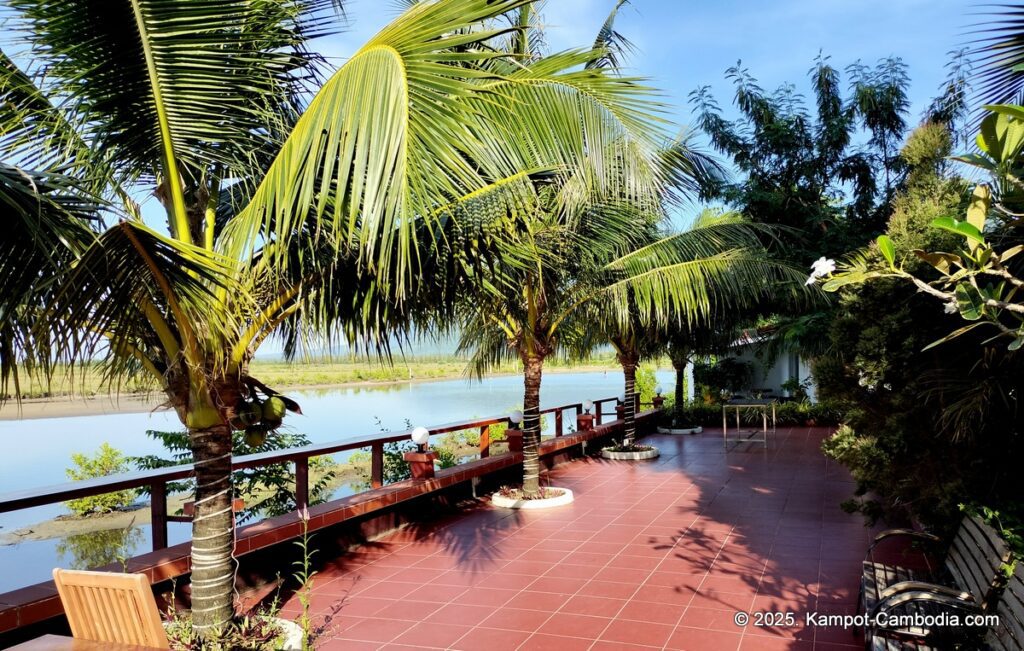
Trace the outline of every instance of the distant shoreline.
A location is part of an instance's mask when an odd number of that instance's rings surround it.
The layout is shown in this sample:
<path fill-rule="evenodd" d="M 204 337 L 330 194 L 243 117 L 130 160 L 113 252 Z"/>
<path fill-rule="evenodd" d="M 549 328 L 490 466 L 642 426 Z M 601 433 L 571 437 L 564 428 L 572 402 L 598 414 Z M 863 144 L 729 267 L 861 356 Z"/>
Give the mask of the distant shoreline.
<path fill-rule="evenodd" d="M 0 407 L 0 422 L 10 421 L 152 412 L 163 409 L 164 396 L 158 393 L 126 393 L 118 395 L 76 396 L 61 396 L 23 399 L 20 403 L 11 399 Z M 404 379 L 363 380 L 322 383 L 277 383 L 273 385 L 276 389 L 294 391 L 351 388 L 365 388 L 418 383 L 467 379 L 463 373 Z M 545 374 L 588 373 L 615 371 L 620 370 L 612 364 L 574 367 L 559 366 L 544 370 Z M 514 376 L 519 373 L 510 371 L 486 374 L 485 378 Z"/>

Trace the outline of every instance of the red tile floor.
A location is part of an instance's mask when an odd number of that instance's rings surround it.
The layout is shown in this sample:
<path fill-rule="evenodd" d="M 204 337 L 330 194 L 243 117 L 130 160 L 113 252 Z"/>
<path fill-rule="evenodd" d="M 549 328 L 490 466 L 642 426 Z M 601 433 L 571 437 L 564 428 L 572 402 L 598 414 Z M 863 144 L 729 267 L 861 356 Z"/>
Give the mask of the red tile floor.
<path fill-rule="evenodd" d="M 549 483 L 573 489 L 576 499 L 570 506 L 539 512 L 512 512 L 485 505 L 428 527 L 403 530 L 335 561 L 317 577 L 311 600 L 321 634 L 320 649 L 453 649 L 493 651 L 508 649 L 674 649 L 697 650 L 852 649 L 863 644 L 850 630 L 804 625 L 804 613 L 854 613 L 860 563 L 872 533 L 858 516 L 845 515 L 838 503 L 850 496 L 854 485 L 845 470 L 825 458 L 819 449 L 826 429 L 780 429 L 765 451 L 761 445 L 740 445 L 727 452 L 713 430 L 697 436 L 653 436 L 644 440 L 659 447 L 663 455 L 655 462 L 576 461 L 554 469 Z M 770 627 L 739 626 L 733 621 L 737 612 L 794 613 L 796 624 Z M 296 616 L 299 602 L 294 598 L 285 605 L 284 615 Z"/>

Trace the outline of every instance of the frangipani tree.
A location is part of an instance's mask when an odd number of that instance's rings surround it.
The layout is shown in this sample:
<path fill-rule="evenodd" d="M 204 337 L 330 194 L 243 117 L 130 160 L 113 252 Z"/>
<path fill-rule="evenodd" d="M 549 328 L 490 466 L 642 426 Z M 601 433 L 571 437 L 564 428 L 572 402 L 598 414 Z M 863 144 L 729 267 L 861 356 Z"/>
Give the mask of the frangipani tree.
<path fill-rule="evenodd" d="M 898 278 L 914 284 L 919 291 L 945 303 L 947 313 L 959 315 L 969 323 L 930 345 L 935 346 L 985 325 L 995 331 L 994 339 L 1005 338 L 1011 351 L 1018 350 L 1024 343 L 1024 304 L 1019 297 L 1024 286 L 1017 257 L 1024 249 L 1014 231 L 1020 222 L 1021 193 L 1024 189 L 1020 174 L 1024 151 L 1024 106 L 989 106 L 990 114 L 982 121 L 977 139 L 978 152 L 957 157 L 962 162 L 979 167 L 992 175 L 995 187 L 980 183 L 974 190 L 964 219 L 948 216 L 934 220 L 931 227 L 952 233 L 962 239 L 962 247 L 955 251 L 897 250 L 893 240 L 884 234 L 873 245 L 878 254 L 854 253 L 839 264 L 829 260 L 817 261 L 808 282 L 821 280 L 826 291 L 837 291 L 847 285 L 861 283 L 880 278 Z M 907 258 L 926 262 L 933 270 L 930 278 L 907 270 Z"/>
<path fill-rule="evenodd" d="M 194 625 L 207 633 L 232 617 L 231 431 L 237 427 L 276 427 L 293 404 L 249 374 L 249 361 L 267 337 L 279 335 L 292 355 L 308 340 L 376 344 L 429 304 L 421 295 L 421 271 L 444 254 L 443 228 L 451 226 L 462 203 L 494 192 L 519 205 L 535 201 L 535 188 L 521 179 L 575 169 L 576 155 L 560 138 L 590 139 L 596 111 L 631 117 L 632 82 L 597 71 L 572 71 L 583 57 L 572 52 L 528 68 L 495 45 L 519 29 L 503 17 L 531 4 L 528 0 L 441 0 L 412 5 L 329 76 L 309 46 L 310 38 L 330 30 L 334 17 L 328 0 L 81 0 L 12 0 L 13 26 L 31 49 L 32 66 L 25 72 L 6 62 L 19 109 L 0 112 L 0 155 L 8 164 L 38 169 L 65 168 L 82 190 L 108 200 L 107 224 L 50 284 L 49 310 L 33 309 L 33 338 L 12 342 L 22 359 L 78 361 L 102 356 L 111 384 L 136 373 L 150 374 L 190 432 L 197 479 L 191 575 Z M 166 229 L 145 223 L 135 199 L 154 194 L 167 217 Z M 20 302 L 38 309 L 38 296 Z"/>

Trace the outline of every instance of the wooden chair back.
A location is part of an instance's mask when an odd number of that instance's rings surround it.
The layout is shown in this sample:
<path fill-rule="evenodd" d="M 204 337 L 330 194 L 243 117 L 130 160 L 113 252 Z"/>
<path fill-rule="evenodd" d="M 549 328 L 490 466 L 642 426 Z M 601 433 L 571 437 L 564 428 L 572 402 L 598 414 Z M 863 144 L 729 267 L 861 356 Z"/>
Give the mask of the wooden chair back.
<path fill-rule="evenodd" d="M 986 648 L 996 651 L 1018 651 L 1024 648 L 1024 563 L 1018 563 L 1015 572 L 1009 580 L 999 600 L 995 613 L 998 617 L 998 623 L 989 629 L 986 639 Z"/>
<path fill-rule="evenodd" d="M 170 649 L 149 581 L 145 575 L 55 569 L 52 574 L 74 638 L 99 642 L 135 645 L 164 649 Z"/>
<path fill-rule="evenodd" d="M 1004 565 L 1010 561 L 1010 548 L 997 531 L 976 517 L 964 517 L 945 559 L 945 567 L 952 577 L 957 587 L 972 594 L 977 603 L 987 610 L 993 605 L 993 593 L 1000 587 Z"/>

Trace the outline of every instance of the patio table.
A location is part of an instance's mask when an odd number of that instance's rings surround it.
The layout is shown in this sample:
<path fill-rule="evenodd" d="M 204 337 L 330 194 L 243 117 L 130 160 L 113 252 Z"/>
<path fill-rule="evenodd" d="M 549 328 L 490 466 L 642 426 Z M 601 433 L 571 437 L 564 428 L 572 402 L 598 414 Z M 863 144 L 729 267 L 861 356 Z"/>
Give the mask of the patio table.
<path fill-rule="evenodd" d="M 771 416 L 771 433 L 776 434 L 776 412 L 777 400 L 770 398 L 738 398 L 726 401 L 722 406 L 723 438 L 723 445 L 727 448 L 730 441 L 738 443 L 749 442 L 761 442 L 767 448 L 769 411 Z M 761 430 L 751 430 L 749 436 L 745 436 L 741 426 L 741 410 L 752 410 L 761 411 L 763 426 Z M 735 409 L 736 429 L 736 435 L 730 439 L 728 425 L 728 409 Z"/>

